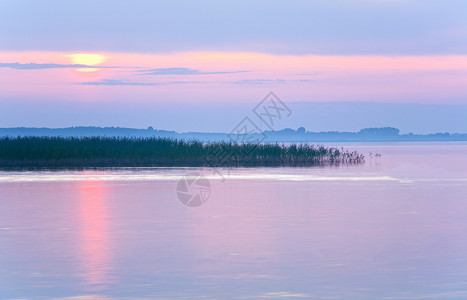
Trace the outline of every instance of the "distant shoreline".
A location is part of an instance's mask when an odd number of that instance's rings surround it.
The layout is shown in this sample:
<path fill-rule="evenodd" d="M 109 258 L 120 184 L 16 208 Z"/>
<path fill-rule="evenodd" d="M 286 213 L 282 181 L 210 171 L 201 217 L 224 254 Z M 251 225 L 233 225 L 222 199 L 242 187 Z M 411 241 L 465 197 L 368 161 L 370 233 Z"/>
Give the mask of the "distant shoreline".
<path fill-rule="evenodd" d="M 302 127 L 296 130 L 288 128 L 275 131 L 254 132 L 249 135 L 254 139 L 262 140 L 266 139 L 269 142 L 285 142 L 289 143 L 298 142 L 322 143 L 331 142 L 419 142 L 442 141 L 467 141 L 467 133 L 446 133 L 420 134 L 400 134 L 399 129 L 390 127 L 376 128 L 366 128 L 356 132 L 311 132 Z M 181 140 L 196 140 L 204 142 L 230 142 L 229 133 L 190 132 L 180 133 L 173 131 L 157 130 L 150 127 L 146 129 L 141 129 L 114 127 L 80 127 L 58 128 L 37 128 L 18 127 L 14 128 L 0 128 L 0 137 L 23 137 L 27 136 L 46 137 L 116 137 L 139 138 L 169 138 Z"/>

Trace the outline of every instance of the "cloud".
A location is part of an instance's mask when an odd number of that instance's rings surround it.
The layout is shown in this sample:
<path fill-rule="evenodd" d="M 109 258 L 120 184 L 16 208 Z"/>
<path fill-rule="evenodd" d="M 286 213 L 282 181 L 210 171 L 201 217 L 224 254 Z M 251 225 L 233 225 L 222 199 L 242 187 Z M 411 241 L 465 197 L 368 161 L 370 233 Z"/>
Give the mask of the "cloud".
<path fill-rule="evenodd" d="M 178 67 L 174 68 L 165 68 L 149 69 L 140 71 L 140 75 L 202 75 L 223 74 L 231 74 L 249 72 L 247 71 L 230 71 L 210 72 L 206 72 L 189 68 Z"/>
<path fill-rule="evenodd" d="M 79 84 L 85 85 L 106 86 L 160 86 L 167 85 L 190 84 L 195 84 L 210 83 L 206 81 L 175 81 L 153 82 L 131 81 L 127 79 L 118 80 L 116 79 L 102 79 L 104 80 L 96 81 L 83 82 Z M 274 79 L 247 79 L 243 80 L 229 82 L 223 82 L 229 84 L 244 84 L 249 85 L 272 84 L 283 84 L 289 82 L 312 82 L 316 80 L 300 79 L 296 80 Z"/>
<path fill-rule="evenodd" d="M 85 85 L 106 86 L 156 86 L 161 85 L 163 84 L 155 83 L 137 82 L 133 82 L 125 80 L 118 80 L 104 79 L 100 81 L 83 82 L 79 84 Z"/>
<path fill-rule="evenodd" d="M 42 64 L 34 63 L 29 63 L 25 64 L 15 62 L 17 63 L 0 63 L 0 68 L 9 68 L 21 70 L 29 70 L 46 69 L 69 68 L 99 68 L 97 69 L 106 68 L 116 68 L 118 67 L 104 66 L 92 66 L 80 64 L 66 64 L 44 63 L 40 63 Z"/>
<path fill-rule="evenodd" d="M 235 81 L 232 83 L 237 84 L 255 84 L 274 83 L 285 83 L 286 81 L 287 80 L 279 79 L 274 79 L 276 80 L 268 79 L 246 79 L 244 80 Z"/>
<path fill-rule="evenodd" d="M 204 82 L 196 81 L 180 81 L 158 82 L 139 82 L 124 80 L 120 80 L 104 79 L 99 81 L 83 82 L 79 84 L 85 85 L 106 86 L 159 86 L 173 84 L 193 84 L 202 83 Z"/>
<path fill-rule="evenodd" d="M 232 83 L 237 84 L 250 84 L 254 85 L 257 84 L 265 84 L 269 83 L 276 84 L 274 83 L 282 84 L 288 82 L 313 82 L 314 80 L 303 79 L 295 80 L 274 79 L 244 79 L 246 80 L 241 80 L 232 82 Z"/>
<path fill-rule="evenodd" d="M 322 74 L 318 73 L 304 72 L 306 73 L 299 73 L 295 75 L 306 76 L 319 76 Z"/>

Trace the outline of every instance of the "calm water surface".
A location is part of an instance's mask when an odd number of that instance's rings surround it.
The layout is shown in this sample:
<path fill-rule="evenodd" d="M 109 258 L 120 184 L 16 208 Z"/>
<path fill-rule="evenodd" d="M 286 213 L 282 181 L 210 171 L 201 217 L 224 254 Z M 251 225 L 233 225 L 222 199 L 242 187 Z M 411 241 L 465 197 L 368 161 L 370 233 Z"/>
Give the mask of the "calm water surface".
<path fill-rule="evenodd" d="M 365 153 L 382 153 L 382 158 L 368 158 L 364 166 L 313 168 L 260 168 L 232 170 L 225 180 L 208 170 L 190 169 L 136 169 L 42 172 L 0 172 L 0 299 L 467 299 L 467 143 L 452 143 L 353 144 L 347 147 Z M 196 170 L 201 171 L 209 180 L 212 188 L 210 198 L 203 206 L 195 208 L 186 207 L 177 199 L 176 190 L 179 177 Z M 226 176 L 228 170 L 219 170 Z"/>

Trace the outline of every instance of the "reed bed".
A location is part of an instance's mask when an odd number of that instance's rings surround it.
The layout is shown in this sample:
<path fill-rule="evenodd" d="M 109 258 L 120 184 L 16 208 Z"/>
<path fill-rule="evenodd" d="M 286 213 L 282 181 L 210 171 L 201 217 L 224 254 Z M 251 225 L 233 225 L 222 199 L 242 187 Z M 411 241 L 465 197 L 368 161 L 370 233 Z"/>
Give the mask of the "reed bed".
<path fill-rule="evenodd" d="M 79 137 L 66 138 L 60 137 L 5 137 L 0 139 L 0 168 L 88 168 L 111 167 L 182 167 L 186 166 L 209 167 L 298 166 L 302 167 L 306 166 L 352 164 L 360 164 L 364 162 L 364 156 L 355 152 L 351 152 L 341 149 L 317 145 L 301 144 L 292 144 L 288 145 L 267 143 L 257 144 L 239 144 L 226 142 L 204 143 L 197 141 L 188 141 L 165 138 Z"/>

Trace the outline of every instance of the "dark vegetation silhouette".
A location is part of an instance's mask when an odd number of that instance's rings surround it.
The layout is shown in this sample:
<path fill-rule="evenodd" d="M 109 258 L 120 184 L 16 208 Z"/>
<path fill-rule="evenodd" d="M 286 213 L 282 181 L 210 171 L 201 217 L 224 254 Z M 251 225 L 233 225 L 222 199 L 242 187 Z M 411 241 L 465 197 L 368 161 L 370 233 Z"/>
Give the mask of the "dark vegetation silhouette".
<path fill-rule="evenodd" d="M 287 145 L 275 143 L 251 144 L 240 144 L 225 142 L 205 143 L 198 141 L 187 141 L 168 138 L 131 138 L 109 137 L 85 137 L 81 138 L 71 137 L 67 138 L 59 137 L 5 137 L 0 139 L 0 168 L 80 168 L 103 167 L 161 167 L 184 166 L 227 167 L 252 166 L 305 166 L 351 164 L 359 164 L 364 162 L 364 156 L 354 152 L 350 152 L 343 149 L 305 144 L 293 144 Z"/>
<path fill-rule="evenodd" d="M 303 126 L 296 130 L 289 128 L 273 131 L 265 131 L 262 133 L 251 134 L 253 139 L 260 139 L 263 134 L 267 134 L 269 142 L 365 142 L 380 141 L 384 142 L 399 141 L 467 141 L 467 134 L 454 133 L 417 134 L 409 133 L 401 135 L 399 129 L 391 127 L 369 128 L 365 128 L 357 132 L 340 132 L 336 131 L 320 132 L 314 132 L 306 130 Z M 206 142 L 213 141 L 229 141 L 227 134 L 219 132 L 187 132 L 181 133 L 173 131 L 159 130 L 149 127 L 146 129 L 124 128 L 118 127 L 80 127 L 58 128 L 35 128 L 18 127 L 14 128 L 0 128 L 0 137 L 36 136 L 41 137 L 49 136 L 52 137 L 94 137 L 98 136 L 103 137 L 149 137 L 170 138 L 188 140 L 197 140 Z"/>

